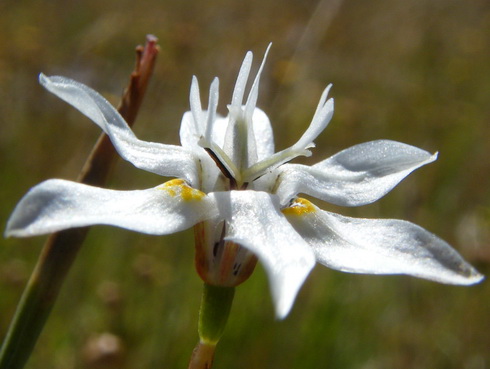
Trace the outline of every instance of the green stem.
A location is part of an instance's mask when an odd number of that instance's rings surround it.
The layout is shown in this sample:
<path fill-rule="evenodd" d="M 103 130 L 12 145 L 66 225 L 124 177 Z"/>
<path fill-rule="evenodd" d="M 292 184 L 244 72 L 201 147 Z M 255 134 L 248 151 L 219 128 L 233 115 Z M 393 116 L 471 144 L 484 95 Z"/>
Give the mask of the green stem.
<path fill-rule="evenodd" d="M 50 313 L 63 282 L 75 258 L 80 247 L 71 247 L 75 245 L 81 246 L 89 228 L 80 228 L 59 232 L 50 237 L 34 271 L 31 276 L 22 296 L 1 350 L 0 355 L 0 369 L 20 369 L 24 367 Z M 60 245 L 55 247 L 52 245 Z"/>
<path fill-rule="evenodd" d="M 215 286 L 204 283 L 204 287 L 200 310 L 199 318 L 198 331 L 200 340 L 193 352 L 188 369 L 207 369 L 211 368 L 214 356 L 215 348 L 223 333 L 229 316 L 233 300 L 235 287 L 227 287 Z"/>
<path fill-rule="evenodd" d="M 231 308 L 235 289 L 234 287 L 227 287 L 215 286 L 204 283 L 204 288 L 199 317 L 199 321 L 198 330 L 201 341 L 208 344 L 217 344 L 222 335 L 226 325 Z"/>

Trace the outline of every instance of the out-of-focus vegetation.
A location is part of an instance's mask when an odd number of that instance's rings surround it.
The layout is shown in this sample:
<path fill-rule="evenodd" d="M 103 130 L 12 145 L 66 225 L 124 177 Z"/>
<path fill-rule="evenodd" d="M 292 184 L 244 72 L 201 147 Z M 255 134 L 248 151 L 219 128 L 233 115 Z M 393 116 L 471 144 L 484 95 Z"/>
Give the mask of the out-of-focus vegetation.
<path fill-rule="evenodd" d="M 416 172 L 382 200 L 364 208 L 340 209 L 322 203 L 323 207 L 354 216 L 403 218 L 419 224 L 450 242 L 485 275 L 490 274 L 490 3 L 486 0 L 433 0 L 309 1 L 301 0 L 197 1 L 126 1 L 4 0 L 0 2 L 0 224 L 4 225 L 15 204 L 32 185 L 52 177 L 74 179 L 100 131 L 87 119 L 37 85 L 39 73 L 66 75 L 90 85 L 116 104 L 132 68 L 134 47 L 150 32 L 159 37 L 162 52 L 135 130 L 142 139 L 177 144 L 180 117 L 188 108 L 188 92 L 192 74 L 198 75 L 203 93 L 215 75 L 221 77 L 220 112 L 225 113 L 243 55 L 251 49 L 259 60 L 270 40 L 274 44 L 263 76 L 259 105 L 272 119 L 278 149 L 294 142 L 307 127 L 323 87 L 332 81 L 336 110 L 331 126 L 318 138 L 314 156 L 302 161 L 311 163 L 359 142 L 387 137 L 441 153 L 437 162 Z M 490 283 L 467 288 L 441 285 L 403 276 L 368 276 L 344 274 L 317 266 L 301 291 L 293 311 L 285 321 L 275 321 L 265 274 L 259 265 L 251 279 L 238 288 L 228 327 L 218 349 L 215 368 L 427 368 L 490 369 Z M 94 227 L 65 283 L 64 289 L 28 364 L 27 369 L 116 368 L 185 368 L 197 338 L 196 326 L 202 284 L 193 268 L 193 236 L 191 231 L 167 237 L 151 237 L 109 227 Z M 43 236 L 32 239 L 1 241 L 0 274 L 0 338 L 4 333 L 44 241 Z M 149 188 L 164 180 L 120 161 L 108 186 L 119 189 Z"/>

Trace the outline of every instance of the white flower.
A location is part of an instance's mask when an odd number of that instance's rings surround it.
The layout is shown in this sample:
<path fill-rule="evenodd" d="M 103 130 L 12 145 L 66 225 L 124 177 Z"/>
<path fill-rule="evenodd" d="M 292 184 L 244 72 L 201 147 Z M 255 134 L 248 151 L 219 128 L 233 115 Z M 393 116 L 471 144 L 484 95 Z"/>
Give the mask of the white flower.
<path fill-rule="evenodd" d="M 151 189 L 134 191 L 109 190 L 58 179 L 48 180 L 32 188 L 18 204 L 7 224 L 6 236 L 26 237 L 95 224 L 106 224 L 155 235 L 169 234 L 195 226 L 197 247 L 197 270 L 205 281 L 212 284 L 235 285 L 247 278 L 253 270 L 257 258 L 262 262 L 269 276 L 277 317 L 284 318 L 290 310 L 297 293 L 316 261 L 329 267 L 346 272 L 380 274 L 406 274 L 445 283 L 467 285 L 479 282 L 484 278 L 445 242 L 418 226 L 402 220 L 361 219 L 349 218 L 319 209 L 309 201 L 297 196 L 300 192 L 341 206 L 357 206 L 371 203 L 382 197 L 414 170 L 435 160 L 436 155 L 399 142 L 380 140 L 356 145 L 312 166 L 284 164 L 301 155 L 309 156 L 316 138 L 328 124 L 333 114 L 333 99 L 326 99 L 330 86 L 325 89 L 309 127 L 294 145 L 275 154 L 271 125 L 265 113 L 256 107 L 262 63 L 245 102 L 243 100 L 252 62 L 252 53 L 248 52 L 239 73 L 227 118 L 220 117 L 216 112 L 218 101 L 218 78 L 211 83 L 208 110 L 202 110 L 197 79 L 192 80 L 190 96 L 191 111 L 184 114 L 180 131 L 181 146 L 167 145 L 139 140 L 116 110 L 101 96 L 87 86 L 66 78 L 40 76 L 40 82 L 47 89 L 79 110 L 108 134 L 119 154 L 138 168 L 161 175 L 178 178 Z"/>

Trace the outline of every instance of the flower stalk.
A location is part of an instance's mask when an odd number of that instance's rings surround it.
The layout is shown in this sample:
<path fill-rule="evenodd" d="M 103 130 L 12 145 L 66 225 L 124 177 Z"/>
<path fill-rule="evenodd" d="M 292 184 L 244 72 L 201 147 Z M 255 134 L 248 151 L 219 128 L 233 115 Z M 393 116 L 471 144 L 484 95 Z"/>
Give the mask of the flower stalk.
<path fill-rule="evenodd" d="M 211 369 L 214 359 L 215 350 L 216 346 L 215 344 L 210 344 L 199 341 L 192 353 L 191 359 L 189 364 L 188 369 Z"/>
<path fill-rule="evenodd" d="M 223 333 L 230 313 L 235 291 L 235 287 L 228 287 L 216 286 L 204 283 L 203 293 L 200 310 L 198 327 L 199 341 L 194 350 L 189 365 L 189 369 L 209 369 L 212 365 L 214 356 L 215 348 Z"/>
<path fill-rule="evenodd" d="M 204 283 L 203 295 L 200 309 L 198 329 L 199 336 L 201 341 L 207 344 L 217 344 L 223 333 L 231 309 L 235 288 L 231 287 L 214 286 L 206 283 Z"/>

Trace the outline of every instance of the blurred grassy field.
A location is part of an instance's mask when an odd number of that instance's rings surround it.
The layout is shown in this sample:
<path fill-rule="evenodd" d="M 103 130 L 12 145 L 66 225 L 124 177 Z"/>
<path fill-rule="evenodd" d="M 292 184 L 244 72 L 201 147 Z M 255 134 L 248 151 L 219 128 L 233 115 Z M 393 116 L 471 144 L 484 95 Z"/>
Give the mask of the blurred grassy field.
<path fill-rule="evenodd" d="M 221 77 L 220 111 L 224 114 L 243 55 L 251 49 L 259 60 L 270 40 L 274 44 L 263 76 L 259 105 L 272 119 L 278 150 L 292 143 L 307 127 L 323 87 L 330 82 L 337 109 L 330 127 L 318 138 L 313 157 L 302 161 L 311 163 L 357 143 L 385 137 L 441 153 L 437 162 L 416 172 L 378 203 L 357 209 L 342 209 L 323 204 L 324 208 L 355 216 L 401 218 L 417 223 L 447 240 L 484 274 L 490 275 L 490 3 L 486 0 L 459 0 L 285 1 L 259 0 L 242 1 L 126 1 L 2 0 L 0 4 L 0 224 L 4 225 L 15 204 L 32 185 L 52 177 L 74 179 L 100 131 L 74 110 L 42 89 L 37 82 L 38 73 L 67 75 L 93 87 L 116 104 L 134 63 L 134 48 L 149 32 L 159 37 L 162 52 L 134 132 L 142 139 L 177 144 L 180 117 L 188 108 L 188 92 L 192 74 L 198 75 L 203 93 L 215 75 Z M 261 267 L 237 292 L 231 318 L 216 357 L 215 368 L 357 368 L 362 369 L 421 368 L 490 369 L 490 289 L 488 281 L 470 288 L 447 286 L 401 276 L 380 277 L 343 274 L 317 266 L 304 286 L 290 315 L 285 321 L 275 321 L 266 278 Z M 185 368 L 197 338 L 196 323 L 202 285 L 193 268 L 193 236 L 191 231 L 167 237 L 151 237 L 109 227 L 94 227 L 66 282 L 62 293 L 26 369 L 138 368 Z M 1 239 L 0 274 L 0 338 L 4 333 L 44 241 L 44 237 L 23 240 Z M 161 183 L 163 179 L 135 169 L 121 160 L 108 187 L 120 189 L 147 188 Z"/>

